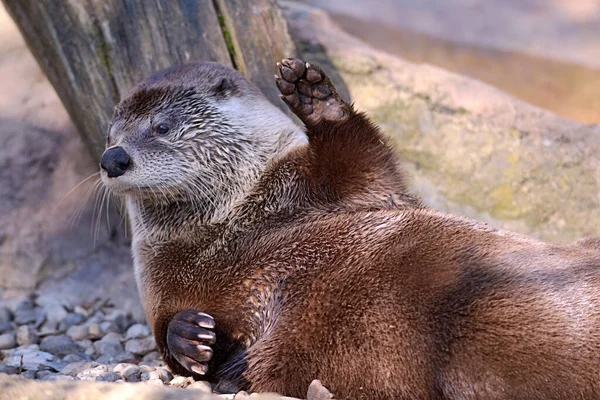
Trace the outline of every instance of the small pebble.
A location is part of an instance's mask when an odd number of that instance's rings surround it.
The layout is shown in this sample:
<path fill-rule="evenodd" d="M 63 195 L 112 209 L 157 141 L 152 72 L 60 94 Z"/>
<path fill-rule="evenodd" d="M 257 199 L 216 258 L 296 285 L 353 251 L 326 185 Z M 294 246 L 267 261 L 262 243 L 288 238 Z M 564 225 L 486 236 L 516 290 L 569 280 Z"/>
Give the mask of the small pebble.
<path fill-rule="evenodd" d="M 86 369 L 91 368 L 98 365 L 96 364 L 98 363 L 92 363 L 84 361 L 79 361 L 77 362 L 73 362 L 69 364 L 62 369 L 60 371 L 61 374 L 66 375 L 74 376 Z"/>
<path fill-rule="evenodd" d="M 12 319 L 12 314 L 9 308 L 4 306 L 0 306 L 0 324 L 3 323 L 10 323 Z"/>
<path fill-rule="evenodd" d="M 80 352 L 81 350 L 77 344 L 69 336 L 65 335 L 59 335 L 55 336 L 48 336 L 44 338 L 40 344 L 40 350 L 62 357 L 66 356 L 67 354 Z"/>
<path fill-rule="evenodd" d="M 8 375 L 12 375 L 17 374 L 18 370 L 16 367 L 13 367 L 2 364 L 0 364 L 0 373 L 4 373 Z"/>
<path fill-rule="evenodd" d="M 63 356 L 63 361 L 67 362 L 68 363 L 74 363 L 84 361 L 90 361 L 80 353 L 78 354 L 69 354 L 64 357 Z"/>
<path fill-rule="evenodd" d="M 87 326 L 83 325 L 74 325 L 70 327 L 69 327 L 66 333 L 66 334 L 74 340 L 81 340 L 86 339 L 89 335 L 89 331 Z"/>
<path fill-rule="evenodd" d="M 137 382 L 141 381 L 141 377 L 142 373 L 141 369 L 137 366 L 133 365 L 126 368 L 122 371 L 121 376 L 128 382 Z"/>
<path fill-rule="evenodd" d="M 68 313 L 66 317 L 60 322 L 59 327 L 60 330 L 63 331 L 75 325 L 81 324 L 84 320 L 85 316 L 79 313 Z M 86 330 L 86 335 L 87 333 L 87 328 Z M 78 340 L 76 339 L 74 338 L 74 340 Z"/>
<path fill-rule="evenodd" d="M 100 324 L 101 331 L 105 334 L 108 333 L 117 333 L 119 332 L 119 328 L 115 322 L 111 321 L 105 321 L 101 323 Z"/>
<path fill-rule="evenodd" d="M 89 314 L 86 309 L 78 305 L 74 307 L 73 311 L 76 313 L 78 313 L 84 316 L 84 317 L 88 317 L 89 315 Z"/>
<path fill-rule="evenodd" d="M 12 323 L 8 322 L 0 322 L 0 334 L 2 334 L 14 330 L 14 326 Z"/>
<path fill-rule="evenodd" d="M 109 371 L 104 373 L 96 378 L 96 381 L 115 382 L 121 379 L 121 377 L 118 373 L 112 372 Z"/>
<path fill-rule="evenodd" d="M 22 371 L 20 375 L 21 376 L 28 379 L 36 379 L 37 376 L 37 372 L 34 370 L 24 370 L 26 371 Z"/>
<path fill-rule="evenodd" d="M 133 354 L 127 352 L 123 352 L 113 357 L 115 363 L 130 363 L 137 364 L 138 362 Z"/>
<path fill-rule="evenodd" d="M 204 381 L 196 381 L 194 382 L 193 382 L 187 386 L 187 389 L 191 389 L 200 390 L 207 393 L 212 393 L 212 389 L 208 383 Z"/>
<path fill-rule="evenodd" d="M 194 379 L 192 377 L 176 376 L 169 382 L 170 386 L 186 388 L 187 387 L 191 384 L 194 383 Z"/>
<path fill-rule="evenodd" d="M 94 380 L 99 376 L 106 372 L 107 372 L 108 367 L 105 365 L 99 365 L 97 366 L 92 368 L 86 369 L 80 372 L 76 375 L 76 377 L 82 380 Z"/>
<path fill-rule="evenodd" d="M 234 400 L 249 399 L 250 399 L 250 395 L 248 393 L 244 391 L 239 391 L 241 392 L 236 393 L 233 398 Z"/>
<path fill-rule="evenodd" d="M 97 323 L 91 323 L 93 324 L 89 325 L 88 330 L 89 335 L 93 338 L 98 338 L 102 337 L 102 331 L 99 324 Z"/>
<path fill-rule="evenodd" d="M 123 346 L 118 342 L 100 340 L 93 343 L 93 347 L 94 346 L 96 353 L 104 356 L 113 357 L 124 352 Z"/>
<path fill-rule="evenodd" d="M 132 366 L 135 366 L 135 364 L 125 363 L 120 363 L 113 367 L 112 371 L 119 374 L 122 374 L 125 369 Z"/>
<path fill-rule="evenodd" d="M 15 334 L 11 332 L 7 333 L 5 333 L 0 335 L 0 350 L 12 349 L 13 348 L 17 347 L 17 342 L 15 338 Z"/>
<path fill-rule="evenodd" d="M 38 372 L 36 378 L 38 379 L 42 379 L 46 376 L 53 374 L 51 371 L 47 370 L 43 370 Z"/>
<path fill-rule="evenodd" d="M 128 328 L 126 335 L 126 339 L 133 339 L 146 337 L 150 335 L 151 333 L 150 329 L 146 326 L 141 324 L 135 324 Z"/>
<path fill-rule="evenodd" d="M 143 357 L 143 361 L 152 361 L 159 360 L 160 358 L 160 354 L 158 353 L 160 352 L 154 351 L 147 354 Z"/>
<path fill-rule="evenodd" d="M 21 346 L 35 344 L 39 343 L 39 338 L 36 333 L 35 329 L 29 325 L 22 325 L 17 329 L 16 336 L 17 343 Z"/>
<path fill-rule="evenodd" d="M 136 355 L 142 356 L 147 354 L 155 350 L 156 350 L 156 345 L 154 337 L 150 336 L 149 337 L 138 339 L 131 339 L 127 341 L 125 346 L 125 350 Z"/>

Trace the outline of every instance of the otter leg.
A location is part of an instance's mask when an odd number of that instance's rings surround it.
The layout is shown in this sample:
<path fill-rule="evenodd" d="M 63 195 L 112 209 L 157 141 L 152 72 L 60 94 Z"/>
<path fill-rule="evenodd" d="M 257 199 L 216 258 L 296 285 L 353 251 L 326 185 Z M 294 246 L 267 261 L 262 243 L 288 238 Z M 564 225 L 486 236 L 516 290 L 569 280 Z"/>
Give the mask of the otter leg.
<path fill-rule="evenodd" d="M 213 330 L 215 326 L 213 318 L 209 315 L 193 309 L 188 309 L 175 315 L 168 325 L 166 341 L 168 349 L 169 355 L 173 358 L 183 367 L 190 372 L 201 375 L 205 375 L 208 371 L 207 363 L 212 358 L 213 352 L 211 346 L 216 342 L 216 336 Z"/>
<path fill-rule="evenodd" d="M 308 127 L 316 125 L 323 121 L 342 121 L 348 118 L 351 112 L 351 107 L 341 99 L 328 76 L 322 72 L 320 68 L 298 59 L 285 59 L 277 65 L 282 77 L 276 76 L 276 82 L 281 94 L 281 98 L 302 121 Z"/>
<path fill-rule="evenodd" d="M 353 107 L 342 100 L 327 75 L 318 67 L 297 59 L 284 59 L 278 65 L 281 77 L 276 77 L 276 84 L 282 94 L 281 98 L 306 125 L 309 142 L 309 153 L 305 170 L 318 201 L 345 203 L 353 208 L 385 209 L 405 207 L 422 207 L 419 199 L 408 191 L 398 164 L 395 153 L 377 127 L 363 114 L 354 111 Z"/>

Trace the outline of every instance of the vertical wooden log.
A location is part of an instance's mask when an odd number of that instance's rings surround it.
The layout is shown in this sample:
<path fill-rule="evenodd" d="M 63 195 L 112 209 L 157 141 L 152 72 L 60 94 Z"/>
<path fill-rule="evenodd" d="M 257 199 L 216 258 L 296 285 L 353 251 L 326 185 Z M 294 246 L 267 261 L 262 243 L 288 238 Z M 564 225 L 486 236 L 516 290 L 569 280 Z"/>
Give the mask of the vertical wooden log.
<path fill-rule="evenodd" d="M 259 87 L 272 103 L 279 105 L 283 104 L 279 98 L 279 93 L 273 84 L 273 76 L 276 72 L 275 63 L 286 57 L 293 57 L 297 54 L 294 44 L 289 35 L 287 24 L 275 0 L 263 0 L 259 1 L 243 0 L 215 0 L 216 7 L 221 16 L 225 35 L 232 53 L 235 66 L 239 70 Z"/>
<path fill-rule="evenodd" d="M 272 101 L 277 100 L 272 78 L 272 65 L 262 68 L 273 60 L 287 56 L 293 47 L 286 30 L 284 35 L 280 34 L 285 24 L 273 0 L 247 0 L 218 6 L 227 12 L 220 16 L 213 0 L 1 0 L 17 24 L 38 62 L 54 87 L 87 145 L 96 156 L 100 155 L 104 147 L 105 136 L 114 106 L 132 86 L 155 71 L 174 65 L 196 61 L 215 61 L 232 66 L 232 59 L 242 67 L 241 71 L 263 90 Z M 238 24 L 245 24 L 251 31 L 251 40 L 239 32 Z M 230 15 L 235 15 L 234 29 L 228 28 Z M 275 30 L 270 30 L 264 24 L 272 24 Z M 229 38 L 234 38 L 235 46 Z M 261 57 L 265 60 L 258 64 Z"/>

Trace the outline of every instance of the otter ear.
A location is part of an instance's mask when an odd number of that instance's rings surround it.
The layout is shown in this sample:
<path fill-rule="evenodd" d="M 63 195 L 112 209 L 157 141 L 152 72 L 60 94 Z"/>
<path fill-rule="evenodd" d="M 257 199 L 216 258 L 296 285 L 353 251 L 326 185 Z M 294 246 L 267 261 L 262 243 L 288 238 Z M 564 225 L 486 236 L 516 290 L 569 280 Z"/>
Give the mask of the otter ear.
<path fill-rule="evenodd" d="M 217 79 L 216 84 L 212 88 L 214 94 L 218 97 L 225 98 L 229 97 L 238 93 L 238 87 L 234 81 L 227 77 L 224 77 Z"/>

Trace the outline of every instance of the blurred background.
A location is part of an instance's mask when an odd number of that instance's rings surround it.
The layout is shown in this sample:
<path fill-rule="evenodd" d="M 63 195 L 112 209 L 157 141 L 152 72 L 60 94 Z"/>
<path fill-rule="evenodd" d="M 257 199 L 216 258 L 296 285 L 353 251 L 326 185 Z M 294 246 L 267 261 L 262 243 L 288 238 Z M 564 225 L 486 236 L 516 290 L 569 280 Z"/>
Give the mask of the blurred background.
<path fill-rule="evenodd" d="M 586 123 L 600 123 L 600 0 L 334 0 L 303 0 L 307 3 L 327 10 L 335 21 L 347 31 L 374 46 L 410 61 L 428 63 L 484 81 L 538 106 L 553 111 L 559 115 Z"/>

